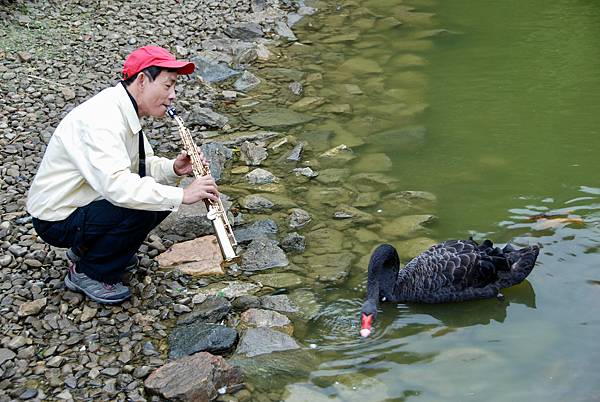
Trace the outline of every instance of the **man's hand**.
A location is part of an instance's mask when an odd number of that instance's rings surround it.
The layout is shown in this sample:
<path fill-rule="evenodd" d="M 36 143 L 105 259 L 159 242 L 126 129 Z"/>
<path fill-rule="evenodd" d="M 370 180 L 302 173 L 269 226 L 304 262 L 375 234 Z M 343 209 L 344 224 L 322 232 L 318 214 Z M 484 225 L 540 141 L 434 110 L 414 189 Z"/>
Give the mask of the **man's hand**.
<path fill-rule="evenodd" d="M 209 199 L 217 202 L 219 194 L 216 184 L 214 180 L 210 175 L 206 175 L 196 179 L 189 185 L 184 189 L 183 204 L 192 204 L 197 202 L 203 199 Z"/>
<path fill-rule="evenodd" d="M 193 168 L 191 160 L 186 151 L 185 150 L 180 152 L 180 153 L 174 161 L 173 166 L 174 172 L 179 176 L 185 176 L 190 174 L 193 172 Z M 202 163 L 207 171 L 210 171 L 208 163 L 204 156 L 205 155 L 200 151 L 199 155 L 201 163 Z"/>
<path fill-rule="evenodd" d="M 193 170 L 192 168 L 192 164 L 191 160 L 186 151 L 181 151 L 173 163 L 173 169 L 175 173 L 179 176 L 185 176 L 191 174 Z"/>

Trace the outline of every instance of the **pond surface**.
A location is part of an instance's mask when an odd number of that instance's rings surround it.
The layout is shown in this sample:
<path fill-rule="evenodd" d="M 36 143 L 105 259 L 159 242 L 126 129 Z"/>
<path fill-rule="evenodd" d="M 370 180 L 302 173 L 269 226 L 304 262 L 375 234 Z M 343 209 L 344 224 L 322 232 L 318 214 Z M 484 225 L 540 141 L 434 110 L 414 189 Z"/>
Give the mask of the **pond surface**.
<path fill-rule="evenodd" d="M 346 281 L 316 290 L 321 309 L 306 325 L 295 330 L 313 361 L 304 372 L 271 378 L 273 389 L 287 388 L 283 399 L 290 401 L 566 401 L 597 401 L 600 397 L 600 162 L 600 132 L 599 8 L 593 0 L 453 1 L 414 0 L 409 2 L 373 0 L 319 4 L 320 11 L 296 29 L 300 44 L 289 47 L 289 65 L 304 72 L 305 96 L 326 98 L 326 103 L 306 112 L 320 119 L 291 131 L 318 150 L 322 132 L 334 133 L 330 145 L 348 144 L 357 158 L 343 166 L 349 174 L 372 172 L 394 181 L 393 190 L 420 190 L 436 195 L 435 207 L 421 212 L 437 215 L 426 236 L 437 241 L 453 238 L 489 238 L 498 243 L 539 244 L 542 248 L 536 268 L 525 283 L 505 291 L 506 299 L 431 306 L 386 305 L 382 308 L 372 338 L 358 340 L 358 315 L 365 293 L 365 259 L 354 263 Z M 377 232 L 378 225 L 368 227 L 377 237 L 361 241 L 359 232 L 369 224 L 352 223 L 339 228 L 357 235 L 355 251 L 369 250 L 380 241 L 400 241 Z M 395 213 L 374 203 L 362 209 L 392 221 Z M 356 187 L 385 197 L 387 185 Z M 574 219 L 567 221 L 530 218 L 542 214 Z M 310 260 L 296 259 L 299 268 L 309 267 Z"/>

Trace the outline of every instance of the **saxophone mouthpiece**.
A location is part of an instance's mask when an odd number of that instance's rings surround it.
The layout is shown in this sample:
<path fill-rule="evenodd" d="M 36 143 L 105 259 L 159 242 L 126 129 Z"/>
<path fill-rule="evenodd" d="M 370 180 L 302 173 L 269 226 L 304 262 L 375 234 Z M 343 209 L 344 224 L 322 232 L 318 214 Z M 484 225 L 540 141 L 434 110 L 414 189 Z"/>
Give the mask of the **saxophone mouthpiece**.
<path fill-rule="evenodd" d="M 175 107 L 169 106 L 166 109 L 166 111 L 169 117 L 174 118 L 177 114 L 174 108 Z"/>

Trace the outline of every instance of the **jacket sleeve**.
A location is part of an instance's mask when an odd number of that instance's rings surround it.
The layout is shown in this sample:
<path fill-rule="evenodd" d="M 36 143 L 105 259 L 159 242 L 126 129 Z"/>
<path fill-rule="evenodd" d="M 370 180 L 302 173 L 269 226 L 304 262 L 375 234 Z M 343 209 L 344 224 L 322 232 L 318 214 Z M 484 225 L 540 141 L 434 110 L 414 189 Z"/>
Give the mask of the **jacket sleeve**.
<path fill-rule="evenodd" d="M 102 196 L 113 204 L 127 208 L 149 210 L 177 210 L 181 204 L 183 197 L 183 189 L 158 183 L 154 177 L 148 176 L 140 178 L 138 174 L 131 171 L 131 161 L 124 143 L 122 133 L 123 129 L 116 126 L 112 127 L 108 124 L 92 128 L 84 122 L 78 120 L 76 134 L 72 142 L 76 145 L 72 152 L 72 160 L 90 186 Z M 161 171 L 165 169 L 166 161 L 156 165 Z"/>
<path fill-rule="evenodd" d="M 174 160 L 162 157 L 159 157 L 155 155 L 151 145 L 144 133 L 144 144 L 147 170 L 149 175 L 153 177 L 157 182 L 167 184 L 174 184 L 180 177 L 174 171 L 173 166 Z"/>

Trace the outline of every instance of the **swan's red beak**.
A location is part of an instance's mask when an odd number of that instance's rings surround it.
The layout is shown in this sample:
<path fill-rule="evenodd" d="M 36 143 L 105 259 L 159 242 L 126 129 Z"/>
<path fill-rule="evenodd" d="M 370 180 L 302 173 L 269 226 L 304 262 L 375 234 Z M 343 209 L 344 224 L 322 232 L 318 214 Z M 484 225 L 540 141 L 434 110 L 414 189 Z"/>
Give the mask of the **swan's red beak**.
<path fill-rule="evenodd" d="M 360 335 L 363 337 L 367 337 L 370 335 L 372 326 L 373 316 L 372 314 L 368 314 L 362 313 L 361 318 L 361 326 Z"/>

